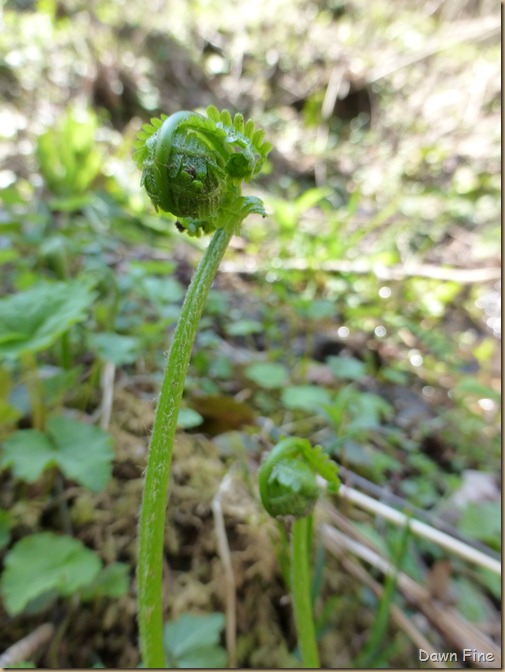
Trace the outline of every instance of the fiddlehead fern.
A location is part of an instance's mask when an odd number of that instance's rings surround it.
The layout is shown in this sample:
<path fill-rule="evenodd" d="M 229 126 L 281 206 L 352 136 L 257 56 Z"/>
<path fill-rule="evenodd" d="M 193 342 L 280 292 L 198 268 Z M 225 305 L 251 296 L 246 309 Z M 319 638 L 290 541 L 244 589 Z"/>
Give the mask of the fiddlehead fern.
<path fill-rule="evenodd" d="M 200 235 L 224 227 L 231 221 L 241 220 L 251 212 L 265 214 L 260 200 L 253 197 L 245 198 L 241 196 L 241 183 L 250 181 L 260 171 L 271 148 L 271 144 L 264 141 L 264 131 L 257 130 L 252 119 L 245 123 L 242 114 L 236 114 L 233 119 L 227 110 L 220 112 L 211 105 L 207 110 L 207 116 L 192 112 L 180 111 L 168 117 L 155 118 L 143 126 L 135 146 L 134 158 L 142 172 L 141 185 L 145 188 L 155 207 L 177 216 L 179 224 L 191 235 Z"/>
<path fill-rule="evenodd" d="M 256 129 L 253 121 L 245 122 L 239 113 L 232 119 L 228 112 L 209 107 L 206 116 L 191 112 L 179 112 L 171 116 L 153 120 L 143 128 L 135 145 L 134 157 L 142 173 L 141 182 L 156 208 L 176 215 L 178 226 L 195 236 L 216 231 L 188 288 L 169 352 L 153 428 L 143 494 L 139 530 L 138 591 L 140 640 L 144 668 L 164 668 L 166 664 L 163 647 L 162 562 L 165 527 L 165 516 L 174 439 L 187 369 L 205 301 L 221 260 L 232 237 L 245 217 L 252 213 L 265 215 L 261 200 L 253 196 L 247 197 L 241 195 L 241 184 L 250 180 L 259 172 L 272 145 L 264 141 L 264 132 Z"/>
<path fill-rule="evenodd" d="M 303 518 L 311 513 L 319 495 L 319 488 L 317 484 L 317 473 L 327 480 L 332 491 L 337 491 L 339 484 L 337 465 L 328 456 L 320 446 L 312 447 L 307 440 L 295 437 L 281 440 L 272 450 L 261 466 L 259 474 L 260 494 L 263 505 L 269 514 L 274 517 L 290 515 L 296 518 Z"/>
<path fill-rule="evenodd" d="M 319 668 L 319 660 L 311 601 L 310 544 L 311 514 L 319 495 L 317 480 L 318 474 L 328 481 L 330 491 L 337 492 L 339 485 L 337 466 L 318 445 L 314 449 L 307 440 L 294 437 L 282 440 L 275 446 L 261 466 L 259 474 L 260 495 L 264 506 L 268 513 L 274 517 L 290 516 L 295 518 L 291 532 L 291 549 L 290 554 L 291 576 L 291 586 L 296 625 L 303 666 L 307 668 Z"/>

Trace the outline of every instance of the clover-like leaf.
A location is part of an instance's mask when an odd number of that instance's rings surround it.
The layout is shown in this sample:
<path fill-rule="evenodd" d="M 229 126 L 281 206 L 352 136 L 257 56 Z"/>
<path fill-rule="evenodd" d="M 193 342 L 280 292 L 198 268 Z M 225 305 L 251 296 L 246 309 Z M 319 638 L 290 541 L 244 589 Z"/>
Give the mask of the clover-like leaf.
<path fill-rule="evenodd" d="M 39 478 L 45 469 L 56 466 L 68 477 L 94 491 L 99 491 L 104 488 L 111 476 L 111 463 L 113 455 L 110 435 L 100 428 L 69 418 L 57 416 L 49 418 L 46 433 L 35 430 L 21 430 L 13 434 L 5 441 L 0 462 L 0 466 L 12 467 L 15 477 L 32 483 Z"/>
<path fill-rule="evenodd" d="M 57 464 L 55 448 L 46 434 L 37 430 L 21 430 L 11 435 L 4 443 L 0 460 L 0 467 L 11 467 L 15 476 L 20 479 L 29 482 L 34 482 L 40 477 L 45 469 Z"/>
<path fill-rule="evenodd" d="M 204 615 L 183 614 L 175 621 L 164 626 L 164 641 L 168 662 L 170 666 L 174 665 L 179 668 L 208 668 L 225 667 L 227 659 L 225 650 L 219 645 L 220 635 L 224 625 L 224 615 L 218 612 Z"/>
<path fill-rule="evenodd" d="M 331 402 L 331 393 L 325 388 L 312 385 L 292 385 L 284 388 L 281 395 L 283 404 L 288 408 L 294 410 L 303 410 L 307 412 L 314 412 L 319 413 L 323 412 L 325 406 Z"/>
<path fill-rule="evenodd" d="M 61 536 L 46 532 L 29 536 L 19 540 L 6 557 L 4 563 L 5 568 L 0 581 L 0 590 L 7 612 L 12 616 L 22 613 L 32 601 L 50 593 L 63 596 L 72 595 L 95 579 L 100 571 L 102 564 L 97 554 L 83 545 L 79 540 L 66 536 Z"/>
<path fill-rule="evenodd" d="M 90 585 L 85 587 L 79 592 L 83 600 L 90 600 L 96 597 L 103 596 L 114 597 L 116 598 L 124 596 L 128 590 L 129 579 L 128 578 L 129 567 L 126 563 L 115 562 L 102 569 Z"/>
<path fill-rule="evenodd" d="M 69 418 L 59 416 L 48 419 L 47 430 L 58 450 L 58 462 L 62 470 L 66 475 L 92 490 L 100 491 L 104 488 L 111 476 L 111 463 L 113 458 L 112 441 L 110 434 L 98 427 Z"/>
<path fill-rule="evenodd" d="M 139 342 L 137 338 L 110 332 L 102 332 L 95 334 L 89 334 L 89 342 L 91 346 L 102 360 L 109 361 L 119 366 L 132 363 L 138 358 Z"/>
<path fill-rule="evenodd" d="M 273 389 L 285 386 L 289 380 L 289 373 L 287 368 L 283 365 L 279 363 L 265 362 L 255 362 L 247 367 L 244 372 L 247 377 L 259 386 L 266 389 Z"/>

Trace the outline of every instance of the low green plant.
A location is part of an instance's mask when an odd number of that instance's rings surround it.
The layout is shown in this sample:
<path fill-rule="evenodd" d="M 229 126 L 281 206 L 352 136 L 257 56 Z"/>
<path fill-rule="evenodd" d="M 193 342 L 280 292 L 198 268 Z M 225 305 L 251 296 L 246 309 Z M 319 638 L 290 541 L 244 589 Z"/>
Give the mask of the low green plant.
<path fill-rule="evenodd" d="M 62 282 L 40 282 L 23 291 L 0 300 L 0 360 L 5 361 L 7 370 L 20 368 L 24 376 L 30 401 L 33 428 L 41 432 L 44 432 L 48 411 L 48 404 L 40 374 L 37 359 L 37 354 L 56 346 L 58 353 L 57 357 L 62 369 L 67 371 L 71 368 L 73 361 L 69 332 L 72 326 L 84 320 L 96 296 L 90 283 L 81 279 Z"/>
<path fill-rule="evenodd" d="M 1 407 L 7 412 L 2 414 L 2 445 L 0 451 L 0 469 L 10 469 L 14 478 L 31 484 L 46 475 L 43 485 L 47 493 L 61 490 L 64 477 L 95 492 L 103 491 L 111 477 L 113 454 L 111 435 L 103 429 L 64 414 L 60 407 L 63 396 L 70 386 L 77 383 L 76 353 L 69 337 L 71 328 L 87 319 L 96 296 L 92 281 L 80 279 L 40 283 L 0 300 L 0 358 L 3 364 L 0 374 Z M 42 610 L 58 597 L 77 595 L 83 599 L 92 599 L 100 595 L 116 596 L 125 594 L 128 586 L 127 565 L 115 564 L 103 569 L 100 557 L 71 537 L 44 532 L 26 536 L 15 544 L 6 554 L 0 589 L 7 612 L 11 615 Z M 6 545 L 9 538 L 9 527 L 15 524 L 14 516 L 0 511 L 0 545 Z M 32 428 L 13 431 L 17 420 L 24 415 L 31 416 Z M 67 503 L 63 499 L 60 504 L 63 526 L 69 531 Z M 52 365 L 51 353 L 61 366 Z"/>
<path fill-rule="evenodd" d="M 51 346 L 68 331 L 71 326 L 82 320 L 91 306 L 96 296 L 89 282 L 79 279 L 66 282 L 41 282 L 23 291 L 0 300 L 0 358 L 11 359 L 20 358 L 27 353 L 32 355 Z"/>
<path fill-rule="evenodd" d="M 282 364 L 274 362 L 255 362 L 247 367 L 244 373 L 246 377 L 264 389 L 275 389 L 284 387 L 289 381 L 289 372 L 286 366 Z"/>
<path fill-rule="evenodd" d="M 97 119 L 93 111 L 73 109 L 66 113 L 57 127 L 51 128 L 39 136 L 36 150 L 41 172 L 50 190 L 59 197 L 80 196 L 86 192 L 100 171 L 102 163 L 102 156 L 97 147 L 96 141 Z"/>
<path fill-rule="evenodd" d="M 241 113 L 232 118 L 227 109 L 221 112 L 210 106 L 204 115 L 191 112 L 180 112 L 145 124 L 137 142 L 134 158 L 142 172 L 141 182 L 156 208 L 177 216 L 176 227 L 192 236 L 213 233 L 213 237 L 188 289 L 170 347 L 153 429 L 146 473 L 140 520 L 138 573 L 139 628 L 143 662 L 146 667 L 166 667 L 166 660 L 163 642 L 162 599 L 162 560 L 166 509 L 173 445 L 186 374 L 205 301 L 221 260 L 234 233 L 238 232 L 241 223 L 251 212 L 265 216 L 263 205 L 259 198 L 241 196 L 242 183 L 247 182 L 258 174 L 271 148 L 270 143 L 264 142 L 264 131 L 256 129 L 253 120 L 245 122 Z"/>
<path fill-rule="evenodd" d="M 6 511 L 0 508 L 0 549 L 4 548 L 9 543 L 10 535 L 10 530 L 12 523 L 12 516 Z"/>
<path fill-rule="evenodd" d="M 202 615 L 198 615 L 187 613 L 182 614 L 178 619 L 164 625 L 164 644 L 167 661 L 169 668 L 224 668 L 227 663 L 227 653 L 220 644 L 221 633 L 224 627 L 225 619 L 221 612 Z"/>
<path fill-rule="evenodd" d="M 8 666 L 7 669 L 35 669 L 36 667 L 35 663 L 34 663 L 30 661 L 21 661 L 21 662 L 14 664 Z"/>
<path fill-rule="evenodd" d="M 10 467 L 14 476 L 27 482 L 34 482 L 39 479 L 43 472 L 52 467 L 57 467 L 65 476 L 94 491 L 101 492 L 111 477 L 113 453 L 111 436 L 102 429 L 71 418 L 60 416 L 52 416 L 47 420 L 45 432 L 33 429 L 19 430 L 8 437 L 5 441 L 0 459 L 0 468 Z"/>
<path fill-rule="evenodd" d="M 282 440 L 273 448 L 260 468 L 259 479 L 261 500 L 268 513 L 273 517 L 292 521 L 290 555 L 290 584 L 293 600 L 296 627 L 303 665 L 307 668 L 319 668 L 320 664 L 317 646 L 311 595 L 311 573 L 310 568 L 312 525 L 312 512 L 320 493 L 317 481 L 317 474 L 326 480 L 332 492 L 338 492 L 339 482 L 337 474 L 337 465 L 323 451 L 321 447 L 312 447 L 307 440 L 295 437 Z"/>
<path fill-rule="evenodd" d="M 293 410 L 298 410 L 313 413 L 321 413 L 325 407 L 331 403 L 332 397 L 330 390 L 321 386 L 308 384 L 306 385 L 290 385 L 284 388 L 281 394 L 281 399 L 284 407 Z"/>
<path fill-rule="evenodd" d="M 86 600 L 99 596 L 119 597 L 125 594 L 128 588 L 128 566 L 122 563 L 114 563 L 103 569 L 101 558 L 94 552 L 87 548 L 77 539 L 48 532 L 43 532 L 26 537 L 17 542 L 7 554 L 4 563 L 5 567 L 0 582 L 0 592 L 7 612 L 13 616 L 24 612 L 35 613 L 45 608 L 60 596 L 78 596 Z"/>
<path fill-rule="evenodd" d="M 407 546 L 410 534 L 410 529 L 407 524 L 400 533 L 400 537 L 392 555 L 392 562 L 395 567 L 395 572 L 387 575 L 385 581 L 383 594 L 379 602 L 375 618 L 368 639 L 355 663 L 355 667 L 381 667 L 383 663 L 386 663 L 388 658 L 386 651 L 388 647 L 384 645 L 387 640 L 386 636 L 390 619 L 391 609 L 395 596 L 397 580 L 397 574 L 401 569 L 407 550 Z"/>

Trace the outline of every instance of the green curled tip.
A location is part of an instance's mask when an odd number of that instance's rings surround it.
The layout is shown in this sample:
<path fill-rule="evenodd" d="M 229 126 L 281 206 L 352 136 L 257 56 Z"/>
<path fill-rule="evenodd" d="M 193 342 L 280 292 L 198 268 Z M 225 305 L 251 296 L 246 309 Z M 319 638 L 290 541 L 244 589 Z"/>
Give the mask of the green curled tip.
<path fill-rule="evenodd" d="M 182 111 L 159 119 L 151 119 L 151 123 L 143 125 L 135 144 L 134 159 L 142 172 L 141 184 L 146 190 L 155 208 L 175 215 L 178 219 L 178 226 L 192 235 L 211 232 L 227 224 L 231 220 L 236 221 L 241 212 L 241 182 L 247 182 L 259 173 L 272 147 L 270 143 L 264 141 L 264 131 L 256 129 L 254 122 L 250 120 L 246 122 L 241 114 L 236 114 L 233 120 L 228 110 L 219 111 L 211 105 L 207 110 L 206 116 L 195 112 Z"/>

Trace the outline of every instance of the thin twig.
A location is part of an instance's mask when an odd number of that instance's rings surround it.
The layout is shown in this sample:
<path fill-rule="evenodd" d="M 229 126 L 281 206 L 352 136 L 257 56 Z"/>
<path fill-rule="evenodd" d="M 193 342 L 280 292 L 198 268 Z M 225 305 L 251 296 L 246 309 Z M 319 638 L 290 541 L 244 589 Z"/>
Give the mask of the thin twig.
<path fill-rule="evenodd" d="M 54 632 L 54 626 L 50 623 L 44 623 L 38 627 L 31 633 L 8 648 L 4 653 L 0 655 L 0 668 L 17 665 L 22 662 L 27 662 L 31 661 L 38 650 L 50 640 Z"/>
<path fill-rule="evenodd" d="M 382 517 L 399 526 L 404 526 L 408 525 L 414 534 L 431 541 L 451 552 L 481 567 L 488 569 L 501 576 L 501 562 L 497 560 L 453 537 L 434 528 L 429 525 L 408 516 L 348 486 L 340 485 L 339 496 L 352 502 L 356 505 L 374 514 Z"/>
<path fill-rule="evenodd" d="M 109 428 L 113 404 L 114 388 L 114 381 L 116 368 L 115 364 L 109 361 L 105 361 L 103 368 L 101 378 L 102 396 L 101 411 L 100 426 L 105 432 Z"/>
<path fill-rule="evenodd" d="M 340 465 L 339 472 L 343 483 L 365 492 L 370 496 L 382 502 L 388 504 L 393 508 L 399 510 L 408 510 L 410 515 L 429 524 L 439 530 L 443 531 L 450 536 L 463 542 L 474 548 L 479 549 L 486 554 L 497 559 L 500 557 L 499 553 L 495 552 L 477 539 L 470 539 L 461 534 L 458 530 L 435 514 L 416 507 L 403 498 L 395 494 L 385 487 L 376 484 L 351 470 Z"/>
<path fill-rule="evenodd" d="M 418 648 L 423 649 L 430 654 L 437 653 L 430 643 L 426 638 L 412 622 L 398 605 L 392 604 L 390 608 L 391 617 L 398 627 L 404 631 L 405 633 Z M 368 586 L 375 594 L 380 599 L 384 591 L 381 585 L 371 577 L 364 567 L 355 560 L 348 557 L 342 556 L 341 561 L 342 565 L 346 571 L 357 579 L 360 583 Z M 438 669 L 448 667 L 442 662 L 433 662 L 429 657 L 428 663 L 433 667 Z"/>
<path fill-rule="evenodd" d="M 403 572 L 397 572 L 397 568 L 370 548 L 354 540 L 327 524 L 322 524 L 321 531 L 323 542 L 328 550 L 340 557 L 347 551 L 352 553 L 377 569 L 385 575 L 396 573 L 398 587 L 410 602 L 414 602 L 423 612 L 439 629 L 457 650 L 471 648 L 477 651 L 489 653 L 493 656 L 493 662 L 489 664 L 478 659 L 472 662 L 479 667 L 496 667 L 501 665 L 501 653 L 498 647 L 472 624 L 463 619 L 455 609 L 434 603 L 430 593 Z"/>
<path fill-rule="evenodd" d="M 215 524 L 218 551 L 224 570 L 225 575 L 226 601 L 226 643 L 228 655 L 228 665 L 231 669 L 236 666 L 236 590 L 235 581 L 231 559 L 231 555 L 225 528 L 221 499 L 224 493 L 230 488 L 231 482 L 231 476 L 229 472 L 221 482 L 218 490 L 212 501 L 212 508 Z"/>

